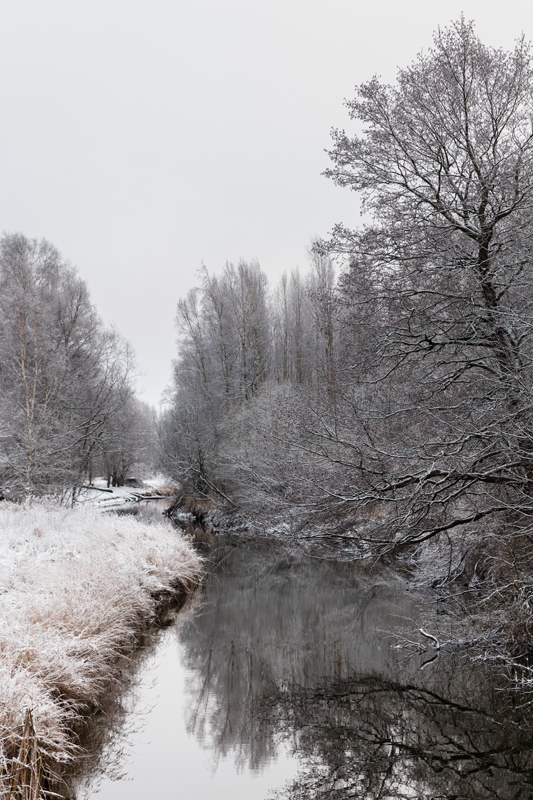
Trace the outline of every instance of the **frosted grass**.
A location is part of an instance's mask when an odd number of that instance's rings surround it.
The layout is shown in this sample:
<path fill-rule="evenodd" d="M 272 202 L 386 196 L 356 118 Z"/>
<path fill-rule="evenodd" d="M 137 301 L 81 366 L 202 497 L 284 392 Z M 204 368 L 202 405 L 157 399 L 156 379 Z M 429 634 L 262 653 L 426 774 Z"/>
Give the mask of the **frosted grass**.
<path fill-rule="evenodd" d="M 156 621 L 163 599 L 193 591 L 200 578 L 200 560 L 186 540 L 166 525 L 146 525 L 129 516 L 102 515 L 92 509 L 67 509 L 48 504 L 21 506 L 6 503 L 0 505 L 0 770 L 5 784 L 20 748 L 26 709 L 31 709 L 38 743 L 45 765 L 55 773 L 77 756 L 73 733 L 87 712 L 98 708 L 114 683 L 119 680 L 121 657 L 134 649 L 143 631 Z"/>

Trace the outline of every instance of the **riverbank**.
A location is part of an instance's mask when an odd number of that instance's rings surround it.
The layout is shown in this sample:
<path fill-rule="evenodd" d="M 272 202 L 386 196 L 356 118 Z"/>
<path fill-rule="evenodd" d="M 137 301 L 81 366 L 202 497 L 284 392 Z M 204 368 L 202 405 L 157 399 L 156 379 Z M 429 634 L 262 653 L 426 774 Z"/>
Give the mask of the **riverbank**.
<path fill-rule="evenodd" d="M 193 592 L 201 576 L 200 559 L 185 540 L 167 525 L 146 525 L 129 516 L 101 515 L 93 509 L 67 509 L 49 504 L 22 506 L 6 503 L 0 506 L 0 739 L 2 766 L 0 791 L 7 792 L 17 772 L 17 759 L 26 762 L 26 780 L 37 780 L 39 771 L 49 778 L 59 774 L 77 756 L 76 734 L 87 714 L 99 708 L 113 683 L 119 679 L 121 658 L 134 650 L 146 629 L 157 622 L 162 606 L 173 600 L 180 601 Z"/>
<path fill-rule="evenodd" d="M 367 790 L 365 797 L 461 797 L 465 800 L 524 799 L 531 796 L 532 732 L 526 692 L 503 691 L 496 666 L 439 648 L 424 633 L 424 605 L 410 588 L 407 579 L 384 567 L 371 576 L 353 564 L 324 561 L 259 540 L 256 544 L 215 536 L 206 550 L 206 576 L 197 606 L 163 637 L 153 655 L 142 664 L 124 714 L 108 740 L 114 743 L 83 785 L 90 800 L 122 800 L 175 797 L 178 780 L 180 796 L 197 800 L 276 797 L 280 800 L 328 800 L 362 796 L 361 787 Z M 404 643 L 416 647 L 409 658 Z"/>
<path fill-rule="evenodd" d="M 422 628 L 430 634 L 426 642 L 433 642 L 436 654 L 443 648 L 469 657 L 472 661 L 487 661 L 497 665 L 501 676 L 501 686 L 533 689 L 533 554 L 530 535 L 510 535 L 487 524 L 473 523 L 451 537 L 445 530 L 439 535 L 410 547 L 403 545 L 387 553 L 374 550 L 365 538 L 365 525 L 373 520 L 372 512 L 346 521 L 326 520 L 320 515 L 303 514 L 297 506 L 266 510 L 242 506 L 216 503 L 214 499 L 181 495 L 170 509 L 173 518 L 179 523 L 200 526 L 212 541 L 220 537 L 240 543 L 258 542 L 332 563 L 350 562 L 358 572 L 379 575 L 386 568 L 406 580 L 410 591 L 420 599 Z M 418 652 L 422 645 L 406 639 L 403 644 L 408 652 Z"/>
<path fill-rule="evenodd" d="M 109 487 L 105 478 L 95 478 L 91 484 L 83 485 L 76 498 L 77 504 L 95 507 L 104 510 L 122 506 L 132 502 L 139 502 L 144 500 L 171 499 L 177 495 L 179 489 L 169 479 L 162 475 L 157 475 L 149 479 L 129 478 L 127 485 L 113 487 Z"/>

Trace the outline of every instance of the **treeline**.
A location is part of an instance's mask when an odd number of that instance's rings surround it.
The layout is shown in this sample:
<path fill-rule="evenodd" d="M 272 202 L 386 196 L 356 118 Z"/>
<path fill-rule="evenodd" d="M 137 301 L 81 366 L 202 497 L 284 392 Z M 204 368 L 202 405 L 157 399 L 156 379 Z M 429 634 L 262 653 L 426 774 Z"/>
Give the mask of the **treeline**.
<path fill-rule="evenodd" d="M 91 302 L 86 284 L 50 243 L 15 235 L 3 235 L 0 241 L 0 494 L 13 498 L 46 493 L 76 493 L 82 484 L 96 475 L 107 475 L 109 482 L 119 483 L 127 471 L 148 446 L 153 427 L 149 409 L 136 400 L 132 384 L 134 361 L 131 349 L 116 331 L 104 327 Z"/>
<path fill-rule="evenodd" d="M 170 406 L 162 416 L 161 429 L 165 467 L 187 492 L 232 503 L 262 503 L 291 494 L 287 481 L 282 474 L 288 465 L 281 462 L 279 456 L 287 441 L 283 416 L 293 396 L 317 406 L 328 403 L 333 393 L 336 334 L 333 319 L 334 270 L 330 258 L 313 255 L 311 268 L 305 275 L 296 270 L 272 287 L 257 262 L 228 264 L 220 275 L 211 275 L 205 267 L 200 271 L 201 283 L 178 303 L 176 320 L 179 340 L 179 358 L 175 361 Z"/>
<path fill-rule="evenodd" d="M 161 424 L 168 468 L 188 491 L 221 499 L 252 511 L 282 509 L 288 522 L 358 556 L 418 551 L 425 542 L 445 543 L 447 575 L 468 582 L 494 573 L 495 555 L 518 575 L 530 574 L 533 499 L 533 136 L 531 132 L 533 76 L 529 46 L 521 39 L 510 54 L 484 45 L 463 19 L 435 34 L 434 45 L 399 73 L 394 87 L 375 79 L 361 86 L 347 108 L 363 133 L 354 136 L 335 131 L 328 175 L 337 184 L 361 193 L 368 222 L 357 230 L 336 225 L 329 240 L 315 245 L 311 270 L 304 276 L 295 273 L 271 289 L 257 264 L 229 265 L 220 276 L 203 273 L 201 284 L 178 307 L 179 350 L 170 409 Z M 477 555 L 464 559 L 467 540 Z M 338 280 L 334 280 L 331 257 L 339 263 Z"/>

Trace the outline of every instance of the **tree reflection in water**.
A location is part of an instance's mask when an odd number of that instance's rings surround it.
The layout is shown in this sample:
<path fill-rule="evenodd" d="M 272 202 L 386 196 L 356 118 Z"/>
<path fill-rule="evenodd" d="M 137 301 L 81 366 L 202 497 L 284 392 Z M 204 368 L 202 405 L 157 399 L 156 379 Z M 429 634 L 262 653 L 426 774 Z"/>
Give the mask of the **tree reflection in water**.
<path fill-rule="evenodd" d="M 353 565 L 316 562 L 266 550 L 219 547 L 215 555 L 215 566 L 207 582 L 202 609 L 179 633 L 191 673 L 188 730 L 221 758 L 233 753 L 238 765 L 259 771 L 275 755 L 282 737 L 299 756 L 302 766 L 299 778 L 280 795 L 299 800 L 310 798 L 449 798 L 528 798 L 533 796 L 533 730 L 525 722 L 527 715 L 517 694 L 498 691 L 494 674 L 484 665 L 445 655 L 422 672 L 423 658 L 406 661 L 387 631 L 417 631 L 417 608 L 400 579 L 387 575 L 366 577 Z"/>
<path fill-rule="evenodd" d="M 464 663 L 439 667 L 443 693 L 412 684 L 371 677 L 334 682 L 309 691 L 296 687 L 271 698 L 267 712 L 292 736 L 299 731 L 298 746 L 305 765 L 300 776 L 284 795 L 293 799 L 326 797 L 331 800 L 349 797 L 374 798 L 492 798 L 531 798 L 533 786 L 532 732 L 509 707 L 502 706 L 502 696 L 490 691 L 490 677 L 477 670 L 458 692 L 455 679 L 461 682 L 469 666 Z M 492 713 L 484 709 L 485 704 L 492 708 Z"/>

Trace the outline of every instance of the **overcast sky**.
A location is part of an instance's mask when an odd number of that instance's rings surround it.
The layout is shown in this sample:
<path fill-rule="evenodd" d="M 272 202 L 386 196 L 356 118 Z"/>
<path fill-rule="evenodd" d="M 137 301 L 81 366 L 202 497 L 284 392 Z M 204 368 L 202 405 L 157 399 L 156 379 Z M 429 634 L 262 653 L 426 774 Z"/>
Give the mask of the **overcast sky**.
<path fill-rule="evenodd" d="M 393 82 L 397 67 L 410 63 L 421 49 L 430 46 L 432 31 L 461 15 L 476 20 L 478 33 L 486 43 L 510 48 L 521 33 L 533 39 L 533 8 L 523 0 L 494 4 L 473 0 L 432 4 L 424 0 L 123 0 L 0 0 L 0 230 L 49 239 L 79 270 L 105 323 L 115 324 L 136 349 L 144 400 L 157 405 L 170 375 L 170 363 L 175 354 L 174 314 L 176 302 L 195 282 L 197 269 L 203 261 L 211 271 L 220 270 L 227 261 L 256 258 L 273 280 L 285 270 L 306 266 L 306 249 L 314 235 L 326 235 L 334 223 L 358 224 L 357 198 L 323 178 L 330 127 L 349 127 L 343 99 L 354 95 L 354 86 L 377 74 Z"/>

